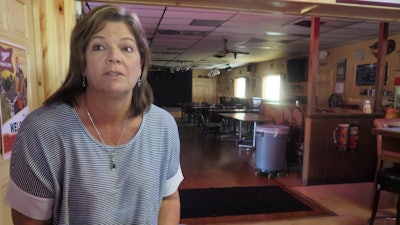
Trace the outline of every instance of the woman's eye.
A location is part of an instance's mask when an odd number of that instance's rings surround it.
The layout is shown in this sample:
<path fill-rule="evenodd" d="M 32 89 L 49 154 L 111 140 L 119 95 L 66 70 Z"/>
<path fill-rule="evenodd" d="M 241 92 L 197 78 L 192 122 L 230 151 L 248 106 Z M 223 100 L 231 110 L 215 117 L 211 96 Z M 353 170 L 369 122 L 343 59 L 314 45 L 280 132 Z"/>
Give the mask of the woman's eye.
<path fill-rule="evenodd" d="M 105 48 L 101 45 L 94 45 L 93 48 L 93 50 L 98 51 L 98 50 L 102 50 Z"/>
<path fill-rule="evenodd" d="M 125 51 L 129 52 L 133 52 L 133 48 L 129 46 L 127 46 L 123 48 L 124 50 Z"/>

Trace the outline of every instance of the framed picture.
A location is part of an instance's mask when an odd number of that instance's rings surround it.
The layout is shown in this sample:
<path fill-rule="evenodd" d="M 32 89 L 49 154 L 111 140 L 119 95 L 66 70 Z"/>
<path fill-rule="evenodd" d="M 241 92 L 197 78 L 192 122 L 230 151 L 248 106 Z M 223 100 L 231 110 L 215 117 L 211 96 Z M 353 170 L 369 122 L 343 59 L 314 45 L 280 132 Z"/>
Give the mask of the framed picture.
<path fill-rule="evenodd" d="M 345 81 L 346 71 L 346 60 L 344 59 L 340 59 L 342 60 L 338 60 L 337 64 L 336 77 L 336 81 Z"/>

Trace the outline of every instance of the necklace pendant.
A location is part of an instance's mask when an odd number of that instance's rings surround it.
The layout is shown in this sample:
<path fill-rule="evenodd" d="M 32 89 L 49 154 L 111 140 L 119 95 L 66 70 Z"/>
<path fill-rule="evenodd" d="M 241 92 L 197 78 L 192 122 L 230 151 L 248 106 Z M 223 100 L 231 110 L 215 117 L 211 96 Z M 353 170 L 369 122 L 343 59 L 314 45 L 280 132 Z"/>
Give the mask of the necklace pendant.
<path fill-rule="evenodd" d="M 115 153 L 111 152 L 110 159 L 110 168 L 111 170 L 115 170 L 116 168 L 116 164 L 114 158 L 114 154 Z"/>
<path fill-rule="evenodd" d="M 111 159 L 110 166 L 111 171 L 112 170 L 116 170 L 116 165 L 114 161 L 112 160 Z"/>

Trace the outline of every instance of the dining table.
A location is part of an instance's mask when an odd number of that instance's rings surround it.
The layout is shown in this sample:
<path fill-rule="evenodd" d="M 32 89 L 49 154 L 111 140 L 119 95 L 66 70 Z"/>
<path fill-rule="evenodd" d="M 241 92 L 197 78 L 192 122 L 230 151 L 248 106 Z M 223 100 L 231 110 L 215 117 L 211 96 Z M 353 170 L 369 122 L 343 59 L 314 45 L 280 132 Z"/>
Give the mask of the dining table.
<path fill-rule="evenodd" d="M 274 118 L 269 116 L 262 115 L 262 114 L 247 112 L 242 112 L 238 113 L 219 113 L 219 116 L 225 117 L 231 119 L 239 121 L 239 131 L 238 136 L 239 136 L 237 140 L 238 147 L 250 149 L 255 148 L 256 140 L 255 141 L 256 135 L 256 131 L 257 123 L 265 123 L 274 124 L 275 122 Z M 243 140 L 243 122 L 252 122 L 253 124 L 252 141 L 251 145 L 245 144 Z"/>
<path fill-rule="evenodd" d="M 400 127 L 385 127 L 383 128 L 373 128 L 371 132 L 377 135 L 381 135 L 382 139 L 381 144 L 381 148 L 387 151 L 390 151 L 396 153 L 400 153 Z"/>

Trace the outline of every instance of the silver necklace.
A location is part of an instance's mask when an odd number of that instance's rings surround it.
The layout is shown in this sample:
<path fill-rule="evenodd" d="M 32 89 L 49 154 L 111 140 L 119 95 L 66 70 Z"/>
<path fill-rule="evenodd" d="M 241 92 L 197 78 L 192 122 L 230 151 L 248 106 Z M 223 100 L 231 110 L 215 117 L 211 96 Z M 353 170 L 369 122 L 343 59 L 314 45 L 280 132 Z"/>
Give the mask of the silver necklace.
<path fill-rule="evenodd" d="M 87 108 L 86 103 L 85 103 L 87 115 L 88 115 L 89 119 L 95 130 L 102 143 L 103 143 L 106 149 L 110 156 L 110 168 L 111 170 L 115 170 L 116 169 L 116 165 L 114 153 L 115 149 L 113 149 L 111 150 L 105 142 L 95 124 Z M 128 115 L 127 115 L 117 143 L 116 146 L 118 146 L 120 142 L 121 138 L 126 126 L 128 118 Z"/>

